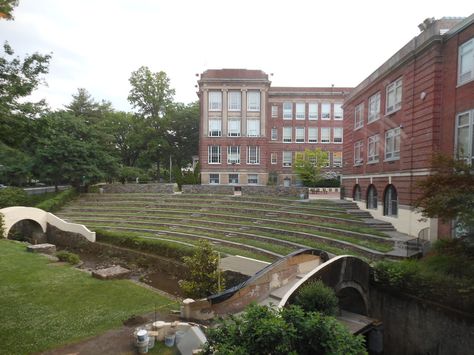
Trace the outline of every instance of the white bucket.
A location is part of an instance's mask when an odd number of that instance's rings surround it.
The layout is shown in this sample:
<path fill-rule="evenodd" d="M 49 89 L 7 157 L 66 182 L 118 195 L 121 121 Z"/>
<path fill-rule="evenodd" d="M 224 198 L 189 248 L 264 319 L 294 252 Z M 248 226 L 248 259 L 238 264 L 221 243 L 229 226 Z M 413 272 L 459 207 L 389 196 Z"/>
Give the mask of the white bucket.
<path fill-rule="evenodd" d="M 168 347 L 173 347 L 175 342 L 175 334 L 169 334 L 165 336 L 165 345 Z"/>
<path fill-rule="evenodd" d="M 149 339 L 147 335 L 143 341 L 139 341 L 137 338 L 136 345 L 138 349 L 138 353 L 143 354 L 148 353 L 149 343 Z"/>

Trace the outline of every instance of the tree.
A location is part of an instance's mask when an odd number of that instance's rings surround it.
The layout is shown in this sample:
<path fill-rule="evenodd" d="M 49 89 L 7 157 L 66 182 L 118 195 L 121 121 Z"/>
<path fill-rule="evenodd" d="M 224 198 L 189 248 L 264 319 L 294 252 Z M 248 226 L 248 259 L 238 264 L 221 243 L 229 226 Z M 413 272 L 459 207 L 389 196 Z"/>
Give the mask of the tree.
<path fill-rule="evenodd" d="M 100 103 L 96 102 L 92 97 L 87 90 L 83 88 L 79 88 L 77 94 L 72 95 L 73 99 L 70 104 L 65 106 L 67 111 L 73 114 L 77 117 L 83 117 L 87 124 L 95 124 L 101 119 L 108 113 L 113 112 L 112 106 L 110 102 L 104 100 Z"/>
<path fill-rule="evenodd" d="M 294 304 L 301 306 L 304 311 L 308 312 L 315 311 L 330 316 L 335 316 L 339 313 L 338 300 L 333 289 L 327 286 L 320 280 L 303 285 L 295 297 Z"/>
<path fill-rule="evenodd" d="M 180 282 L 180 286 L 188 297 L 197 298 L 195 299 L 206 297 L 219 292 L 224 289 L 224 281 L 221 276 L 218 268 L 219 258 L 219 254 L 213 250 L 212 244 L 208 241 L 204 240 L 200 240 L 192 256 L 182 258 L 189 271 L 189 276 L 187 279 Z"/>
<path fill-rule="evenodd" d="M 322 169 L 327 166 L 328 160 L 328 152 L 318 148 L 314 150 L 305 149 L 304 153 L 302 152 L 297 152 L 295 157 L 294 172 L 299 175 L 304 185 L 305 186 L 314 187 L 318 181 L 322 179 Z"/>
<path fill-rule="evenodd" d="M 416 200 L 414 204 L 415 208 L 420 208 L 425 217 L 434 218 L 439 218 L 445 222 L 453 220 L 457 221 L 458 227 L 471 237 L 474 237 L 474 176 L 472 167 L 462 160 L 458 160 L 447 156 L 438 155 L 433 158 L 432 165 L 433 174 L 429 176 L 419 183 L 421 194 Z"/>
<path fill-rule="evenodd" d="M 14 19 L 12 14 L 14 7 L 17 7 L 19 2 L 18 0 L 1 0 L 0 3 L 0 19 L 2 18 L 8 20 L 12 20 Z"/>
<path fill-rule="evenodd" d="M 292 306 L 279 310 L 272 309 L 262 305 L 251 304 L 241 316 L 233 316 L 220 322 L 219 326 L 208 329 L 207 342 L 204 347 L 204 354 L 212 354 L 217 353 L 221 355 L 242 354 L 302 355 L 335 354 L 366 354 L 363 337 L 350 334 L 347 329 L 334 318 L 315 312 L 304 312 L 299 306 Z"/>

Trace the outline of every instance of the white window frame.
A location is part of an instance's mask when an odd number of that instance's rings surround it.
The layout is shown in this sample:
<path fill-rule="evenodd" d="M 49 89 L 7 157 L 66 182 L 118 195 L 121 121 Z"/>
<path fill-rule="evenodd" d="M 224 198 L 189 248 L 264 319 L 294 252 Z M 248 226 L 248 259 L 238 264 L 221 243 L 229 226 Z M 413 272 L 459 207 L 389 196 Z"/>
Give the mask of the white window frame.
<path fill-rule="evenodd" d="M 212 145 L 208 146 L 208 164 L 221 164 L 221 146 L 215 145 Z M 215 156 L 215 160 L 214 158 Z"/>
<path fill-rule="evenodd" d="M 261 103 L 261 92 L 259 91 L 254 90 L 251 90 L 247 91 L 247 111 L 255 112 L 259 112 L 260 111 Z"/>
<path fill-rule="evenodd" d="M 400 127 L 396 127 L 385 132 L 385 139 L 384 160 L 387 161 L 400 160 L 400 150 L 401 142 L 400 131 Z M 397 143 L 398 140 L 398 144 Z M 398 149 L 397 148 L 398 145 Z"/>
<path fill-rule="evenodd" d="M 471 81 L 474 80 L 474 38 L 473 38 L 459 46 L 458 55 L 458 85 L 462 85 Z M 471 62 L 471 66 L 467 68 L 466 72 L 463 73 L 461 72 L 463 63 L 465 57 L 468 61 L 470 57 Z"/>
<path fill-rule="evenodd" d="M 241 135 L 241 119 L 239 118 L 228 118 L 228 130 L 227 135 L 230 137 L 240 137 Z M 231 123 L 235 123 L 235 128 L 234 126 L 233 128 Z"/>
<path fill-rule="evenodd" d="M 247 149 L 247 164 L 252 165 L 259 165 L 260 163 L 260 147 L 258 146 L 248 146 Z"/>
<path fill-rule="evenodd" d="M 258 174 L 248 174 L 247 177 L 247 184 L 252 185 L 257 185 L 259 183 Z M 255 179 L 251 179 L 251 177 L 255 177 Z"/>
<path fill-rule="evenodd" d="M 321 105 L 321 119 L 324 120 L 330 120 L 331 118 L 331 103 L 325 102 L 324 101 Z M 329 110 L 327 111 L 326 109 L 328 108 Z"/>
<path fill-rule="evenodd" d="M 375 163 L 379 162 L 379 152 L 380 138 L 379 134 L 378 134 L 368 137 L 368 141 L 367 148 L 368 146 L 367 153 L 367 164 Z"/>
<path fill-rule="evenodd" d="M 304 143 L 305 141 L 305 127 L 295 127 L 295 142 L 298 143 Z"/>
<path fill-rule="evenodd" d="M 260 128 L 261 130 L 260 124 L 260 120 L 258 119 L 247 119 L 247 137 L 260 137 Z M 254 127 L 251 126 L 255 125 L 254 126 Z"/>
<path fill-rule="evenodd" d="M 211 137 L 221 137 L 222 135 L 222 120 L 219 118 L 210 118 L 208 122 L 209 129 L 208 136 Z"/>
<path fill-rule="evenodd" d="M 305 120 L 306 113 L 305 112 L 305 103 L 296 103 L 295 106 L 295 112 L 296 110 L 295 116 L 296 120 Z"/>
<path fill-rule="evenodd" d="M 222 111 L 222 91 L 209 91 L 208 94 L 208 110 L 211 111 Z"/>
<path fill-rule="evenodd" d="M 227 164 L 240 164 L 240 146 L 228 146 L 227 149 Z"/>
<path fill-rule="evenodd" d="M 292 120 L 293 118 L 293 103 L 291 102 L 284 102 L 283 105 L 283 120 Z"/>
<path fill-rule="evenodd" d="M 228 176 L 229 184 L 239 184 L 239 174 L 237 173 L 229 173 Z M 236 177 L 236 182 L 231 182 L 231 180 L 235 180 L 235 177 L 232 177 L 231 179 L 231 175 L 235 175 Z"/>
<path fill-rule="evenodd" d="M 282 166 L 285 167 L 291 167 L 292 165 L 292 152 L 287 151 L 283 151 L 282 156 Z"/>
<path fill-rule="evenodd" d="M 364 144 L 363 140 L 361 140 L 354 143 L 354 166 L 358 166 L 363 164 L 363 152 Z"/>
<path fill-rule="evenodd" d="M 308 127 L 308 143 L 317 143 L 318 141 L 318 127 Z"/>
<path fill-rule="evenodd" d="M 342 144 L 343 142 L 343 128 L 341 127 L 334 127 L 333 130 L 333 142 L 335 143 Z M 341 133 L 336 133 L 336 132 L 340 132 Z"/>
<path fill-rule="evenodd" d="M 309 103 L 308 106 L 308 119 L 311 120 L 318 120 L 318 103 Z"/>
<path fill-rule="evenodd" d="M 402 105 L 403 93 L 402 89 L 403 87 L 403 78 L 401 77 L 389 84 L 386 89 L 386 114 L 390 114 L 395 112 L 401 109 Z"/>
<path fill-rule="evenodd" d="M 456 120 L 455 143 L 455 156 L 459 159 L 467 161 L 465 162 L 474 166 L 474 109 L 472 110 L 463 112 L 456 115 Z M 459 145 L 459 135 L 461 129 L 463 130 L 467 130 L 467 152 L 461 152 Z M 467 123 L 460 124 L 460 117 L 467 115 Z"/>
<path fill-rule="evenodd" d="M 332 143 L 331 142 L 331 128 L 329 127 L 322 127 L 321 130 L 321 138 L 320 142 L 324 144 Z"/>
<path fill-rule="evenodd" d="M 278 129 L 276 127 L 272 127 L 274 128 L 271 128 L 271 140 L 274 141 L 278 140 Z"/>
<path fill-rule="evenodd" d="M 241 111 L 242 94 L 241 91 L 237 91 L 233 90 L 228 92 L 228 111 Z"/>
<path fill-rule="evenodd" d="M 342 167 L 342 160 L 343 158 L 342 151 L 338 152 L 333 152 L 332 159 L 333 157 L 333 167 Z"/>
<path fill-rule="evenodd" d="M 277 164 L 277 154 L 276 152 L 272 152 L 271 155 L 271 164 L 273 165 Z"/>
<path fill-rule="evenodd" d="M 282 138 L 284 143 L 291 143 L 292 141 L 292 127 L 290 126 L 286 126 L 284 127 L 283 128 L 283 134 Z"/>
<path fill-rule="evenodd" d="M 220 184 L 220 174 L 216 173 L 210 173 L 209 176 L 209 184 Z M 211 177 L 212 175 L 217 176 L 217 182 L 212 182 L 213 179 L 215 179 L 215 177 Z"/>
<path fill-rule="evenodd" d="M 380 118 L 380 92 L 377 92 L 377 93 L 369 97 L 368 102 L 368 123 L 374 122 Z"/>
<path fill-rule="evenodd" d="M 364 103 L 362 102 L 355 107 L 354 112 L 354 130 L 356 130 L 362 128 L 364 124 L 364 115 L 363 117 L 364 109 Z"/>
<path fill-rule="evenodd" d="M 272 105 L 271 110 L 271 117 L 274 118 L 278 118 L 278 106 L 276 105 Z"/>
<path fill-rule="evenodd" d="M 334 114 L 334 120 L 343 120 L 344 116 L 343 114 L 342 103 L 335 103 L 333 104 Z"/>

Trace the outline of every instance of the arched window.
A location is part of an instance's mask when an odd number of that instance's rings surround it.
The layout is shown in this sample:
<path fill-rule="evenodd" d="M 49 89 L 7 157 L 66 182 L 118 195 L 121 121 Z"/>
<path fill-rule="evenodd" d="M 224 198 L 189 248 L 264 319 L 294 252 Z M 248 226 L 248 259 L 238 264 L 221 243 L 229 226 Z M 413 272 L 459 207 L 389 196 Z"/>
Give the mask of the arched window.
<path fill-rule="evenodd" d="M 393 185 L 389 184 L 385 190 L 384 197 L 384 215 L 388 216 L 392 216 L 396 217 L 398 214 L 398 197 L 396 189 Z"/>
<path fill-rule="evenodd" d="M 374 185 L 372 184 L 368 187 L 367 194 L 367 208 L 370 209 L 377 209 L 377 191 Z"/>
<path fill-rule="evenodd" d="M 353 189 L 353 200 L 356 201 L 360 201 L 361 199 L 361 189 L 359 184 L 356 184 Z"/>

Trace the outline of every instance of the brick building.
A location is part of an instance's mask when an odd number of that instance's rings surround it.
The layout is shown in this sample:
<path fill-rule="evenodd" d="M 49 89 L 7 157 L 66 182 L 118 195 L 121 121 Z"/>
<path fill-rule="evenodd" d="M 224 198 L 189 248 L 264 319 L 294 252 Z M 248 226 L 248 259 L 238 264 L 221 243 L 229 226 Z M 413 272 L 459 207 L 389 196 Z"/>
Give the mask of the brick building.
<path fill-rule="evenodd" d="M 342 105 L 344 97 L 350 92 L 351 88 L 310 88 L 272 87 L 268 75 L 259 70 L 234 69 L 206 70 L 198 79 L 201 115 L 200 126 L 199 155 L 202 184 L 230 184 L 238 186 L 250 184 L 265 185 L 269 183 L 284 185 L 297 185 L 297 179 L 293 172 L 293 166 L 295 155 L 307 148 L 312 149 L 319 147 L 329 153 L 329 165 L 325 170 L 339 176 L 342 166 L 343 118 Z"/>
<path fill-rule="evenodd" d="M 418 26 L 422 32 L 402 48 L 353 90 L 344 102 L 344 151 L 343 184 L 346 197 L 357 201 L 361 208 L 369 210 L 374 217 L 391 222 L 400 231 L 415 236 L 419 235 L 432 241 L 448 236 L 455 231 L 450 226 L 444 225 L 435 219 L 420 221 L 421 215 L 410 207 L 419 193 L 416 183 L 430 174 L 430 164 L 434 153 L 439 152 L 449 155 L 455 154 L 472 162 L 474 155 L 474 14 L 465 19 L 456 18 L 428 19 Z"/>

